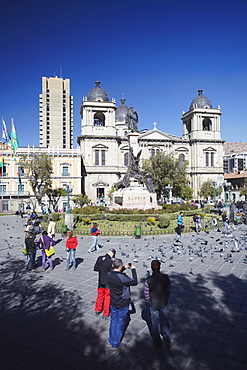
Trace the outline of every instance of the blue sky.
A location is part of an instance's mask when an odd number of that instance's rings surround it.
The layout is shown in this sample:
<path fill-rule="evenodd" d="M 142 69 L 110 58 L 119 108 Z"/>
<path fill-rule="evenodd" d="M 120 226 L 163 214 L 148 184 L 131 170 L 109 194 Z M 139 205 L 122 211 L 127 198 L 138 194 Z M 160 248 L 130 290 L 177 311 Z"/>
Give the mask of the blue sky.
<path fill-rule="evenodd" d="M 75 139 L 80 133 L 80 107 L 82 98 L 93 88 L 96 80 L 101 81 L 101 87 L 106 90 L 110 99 L 114 97 L 119 105 L 123 92 L 126 99 L 126 106 L 133 104 L 139 115 L 139 129 L 152 128 L 155 120 L 158 124 L 157 128 L 167 133 L 182 136 L 181 111 L 187 111 L 198 89 L 203 89 L 203 94 L 211 100 L 213 107 L 221 106 L 222 113 L 221 124 L 222 138 L 227 141 L 247 141 L 246 116 L 247 88 L 247 0 L 210 0 L 206 1 L 190 0 L 147 0 L 97 1 L 71 0 L 65 3 L 57 0 L 22 0 L 2 0 L 0 16 L 1 27 L 0 44 L 1 57 L 0 62 L 0 114 L 5 120 L 10 130 L 11 117 L 14 118 L 20 146 L 39 145 L 38 96 L 41 91 L 41 77 L 60 76 L 60 66 L 62 66 L 62 77 L 71 79 L 71 93 L 74 97 L 74 131 Z"/>

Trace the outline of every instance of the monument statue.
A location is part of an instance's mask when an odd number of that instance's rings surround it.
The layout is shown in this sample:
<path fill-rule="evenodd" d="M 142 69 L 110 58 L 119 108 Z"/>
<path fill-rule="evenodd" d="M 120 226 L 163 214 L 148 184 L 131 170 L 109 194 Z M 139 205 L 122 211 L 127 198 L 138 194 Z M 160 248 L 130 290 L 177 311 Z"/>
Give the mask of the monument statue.
<path fill-rule="evenodd" d="M 147 173 L 144 178 L 144 176 L 140 170 L 139 163 L 142 150 L 138 152 L 137 156 L 134 155 L 132 146 L 129 149 L 129 165 L 127 171 L 122 180 L 121 180 L 113 185 L 117 190 L 122 188 L 126 188 L 130 186 L 130 178 L 134 178 L 137 179 L 140 184 L 145 184 L 147 188 L 147 190 L 151 193 L 155 193 L 155 187 L 153 181 L 153 177 L 151 173 Z"/>
<path fill-rule="evenodd" d="M 138 132 L 138 125 L 137 127 L 138 119 L 138 115 L 136 111 L 135 112 L 134 107 L 135 106 L 131 105 L 129 110 L 126 116 L 126 117 L 125 121 L 127 125 L 129 130 L 132 132 Z"/>

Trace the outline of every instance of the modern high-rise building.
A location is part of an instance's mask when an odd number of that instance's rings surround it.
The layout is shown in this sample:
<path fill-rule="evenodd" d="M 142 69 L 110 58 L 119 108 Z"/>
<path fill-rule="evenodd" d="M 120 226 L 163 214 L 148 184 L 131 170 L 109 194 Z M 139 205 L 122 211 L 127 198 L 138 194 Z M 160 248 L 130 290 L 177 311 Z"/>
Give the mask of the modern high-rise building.
<path fill-rule="evenodd" d="M 69 149 L 73 148 L 73 98 L 70 94 L 70 80 L 56 77 L 47 78 L 42 76 L 42 92 L 39 96 L 39 125 L 40 147 L 50 148 L 55 147 Z"/>

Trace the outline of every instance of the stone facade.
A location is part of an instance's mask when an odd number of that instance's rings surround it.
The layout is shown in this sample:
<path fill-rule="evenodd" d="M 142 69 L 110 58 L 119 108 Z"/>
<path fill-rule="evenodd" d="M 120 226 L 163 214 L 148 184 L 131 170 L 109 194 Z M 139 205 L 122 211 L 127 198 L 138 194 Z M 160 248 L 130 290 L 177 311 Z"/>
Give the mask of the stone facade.
<path fill-rule="evenodd" d="M 127 170 L 129 145 L 133 146 L 133 143 L 129 142 L 129 131 L 125 120 L 128 109 L 125 105 L 125 101 L 121 100 L 121 105 L 117 108 L 114 100 L 110 101 L 105 91 L 100 88 L 98 81 L 95 88 L 90 91 L 87 97 L 83 100 L 81 108 L 81 133 L 78 137 L 78 141 L 83 158 L 84 171 L 82 175 L 83 189 L 92 201 L 96 202 L 98 198 L 103 197 L 109 203 L 109 192 L 112 188 L 113 184 L 122 179 Z M 135 151 L 142 150 L 141 159 L 147 159 L 158 152 L 173 153 L 176 158 L 188 161 L 188 175 L 194 198 L 198 198 L 201 184 L 208 179 L 212 180 L 219 184 L 223 182 L 223 141 L 220 135 L 220 118 L 221 114 L 220 107 L 214 109 L 209 101 L 199 89 L 199 94 L 193 101 L 188 111 L 182 114 L 183 136 L 179 137 L 165 133 L 157 129 L 158 124 L 154 123 L 154 128 L 136 133 L 137 137 Z"/>

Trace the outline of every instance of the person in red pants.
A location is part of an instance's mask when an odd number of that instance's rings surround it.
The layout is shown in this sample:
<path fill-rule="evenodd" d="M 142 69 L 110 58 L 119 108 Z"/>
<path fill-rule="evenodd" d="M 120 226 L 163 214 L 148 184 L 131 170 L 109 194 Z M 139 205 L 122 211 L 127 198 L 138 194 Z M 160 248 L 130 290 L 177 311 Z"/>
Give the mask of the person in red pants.
<path fill-rule="evenodd" d="M 98 257 L 94 266 L 94 271 L 97 271 L 99 273 L 98 284 L 98 292 L 94 310 L 95 310 L 95 316 L 99 316 L 102 311 L 103 313 L 102 319 L 107 319 L 110 314 L 110 287 L 109 287 L 106 274 L 112 269 L 112 263 L 113 263 L 112 259 L 115 258 L 116 250 L 112 248 L 108 251 L 106 255 Z"/>

